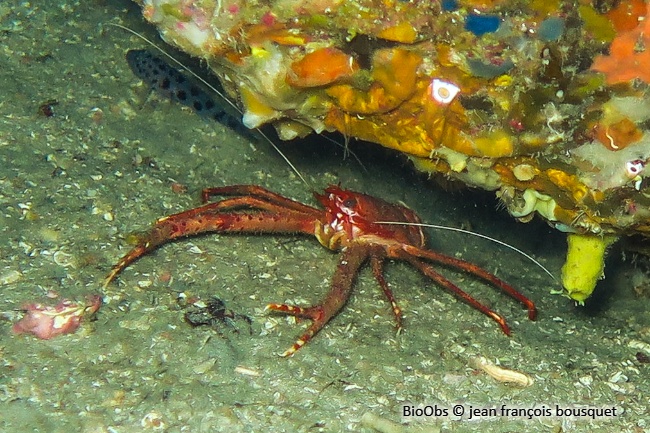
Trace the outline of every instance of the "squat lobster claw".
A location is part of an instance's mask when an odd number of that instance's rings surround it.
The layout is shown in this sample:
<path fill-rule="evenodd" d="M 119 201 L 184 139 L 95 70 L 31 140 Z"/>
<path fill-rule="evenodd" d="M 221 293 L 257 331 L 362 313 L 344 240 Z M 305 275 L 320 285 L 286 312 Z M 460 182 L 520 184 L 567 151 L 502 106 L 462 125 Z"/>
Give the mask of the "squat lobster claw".
<path fill-rule="evenodd" d="M 408 208 L 332 185 L 325 189 L 324 194 L 314 194 L 325 210 L 303 204 L 255 185 L 237 185 L 204 189 L 202 196 L 205 205 L 159 219 L 148 234 L 112 268 L 104 283 L 104 288 L 124 269 L 137 259 L 167 242 L 180 238 L 209 232 L 230 233 L 265 233 L 280 234 L 301 233 L 315 236 L 322 245 L 332 250 L 341 252 L 341 257 L 331 284 L 331 289 L 321 303 L 308 307 L 280 304 L 268 304 L 266 309 L 313 320 L 308 329 L 282 356 L 291 356 L 320 331 L 343 307 L 351 295 L 355 279 L 363 265 L 369 261 L 375 278 L 391 305 L 398 329 L 402 327 L 401 310 L 383 276 L 383 267 L 386 259 L 404 260 L 419 270 L 426 276 L 499 324 L 505 334 L 510 336 L 510 329 L 502 316 L 477 300 L 436 271 L 430 263 L 437 263 L 464 271 L 488 282 L 523 304 L 528 310 L 529 320 L 535 320 L 537 311 L 533 302 L 514 288 L 491 273 L 471 263 L 426 249 L 424 233 L 420 227 L 408 223 L 420 224 L 418 216 Z M 229 196 L 221 201 L 207 203 L 211 196 Z M 385 225 L 378 221 L 393 221 L 407 225 Z"/>

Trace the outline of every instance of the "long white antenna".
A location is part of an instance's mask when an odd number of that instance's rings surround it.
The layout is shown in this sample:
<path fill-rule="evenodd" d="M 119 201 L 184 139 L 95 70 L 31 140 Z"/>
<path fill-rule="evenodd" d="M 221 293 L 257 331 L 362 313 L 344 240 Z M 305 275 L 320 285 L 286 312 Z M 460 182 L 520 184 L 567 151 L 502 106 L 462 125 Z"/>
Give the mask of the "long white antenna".
<path fill-rule="evenodd" d="M 523 251 L 511 245 L 492 237 L 475 232 L 463 229 L 452 227 L 432 224 L 420 223 L 399 222 L 381 221 L 373 222 L 379 224 L 402 225 L 414 226 L 445 230 L 457 232 L 474 236 L 491 241 L 497 244 L 508 248 L 523 256 L 532 262 L 540 268 L 547 274 L 557 283 L 558 281 L 552 273 L 537 260 Z"/>
<path fill-rule="evenodd" d="M 139 38 L 155 49 L 172 62 L 181 68 L 219 96 L 238 113 L 243 114 L 239 107 L 217 89 L 199 75 L 189 69 L 182 63 L 150 40 L 136 31 L 117 23 L 105 23 L 108 25 L 116 27 L 126 31 Z M 497 239 L 478 233 L 458 228 L 431 224 L 379 221 L 378 224 L 409 225 L 453 231 L 471 235 L 488 240 L 500 245 L 508 248 L 522 255 L 539 267 L 557 283 L 557 280 L 552 273 L 534 258 L 521 250 L 515 247 Z M 255 128 L 258 134 L 264 138 L 285 161 L 292 170 L 308 188 L 313 189 L 310 185 L 294 165 L 271 139 L 258 128 Z"/>

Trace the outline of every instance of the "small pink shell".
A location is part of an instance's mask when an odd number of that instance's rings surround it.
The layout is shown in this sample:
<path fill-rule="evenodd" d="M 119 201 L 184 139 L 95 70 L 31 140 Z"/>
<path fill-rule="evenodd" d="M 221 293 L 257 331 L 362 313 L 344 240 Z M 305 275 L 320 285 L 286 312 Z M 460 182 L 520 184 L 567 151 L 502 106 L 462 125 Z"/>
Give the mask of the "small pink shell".
<path fill-rule="evenodd" d="M 22 307 L 25 311 L 25 316 L 13 325 L 12 332 L 16 334 L 30 333 L 40 339 L 50 339 L 56 336 L 75 332 L 78 328 L 82 319 L 85 315 L 92 314 L 98 310 L 101 305 L 101 297 L 96 295 L 89 297 L 87 304 L 77 304 L 68 300 L 63 300 L 55 306 L 49 306 L 38 303 L 28 304 Z"/>

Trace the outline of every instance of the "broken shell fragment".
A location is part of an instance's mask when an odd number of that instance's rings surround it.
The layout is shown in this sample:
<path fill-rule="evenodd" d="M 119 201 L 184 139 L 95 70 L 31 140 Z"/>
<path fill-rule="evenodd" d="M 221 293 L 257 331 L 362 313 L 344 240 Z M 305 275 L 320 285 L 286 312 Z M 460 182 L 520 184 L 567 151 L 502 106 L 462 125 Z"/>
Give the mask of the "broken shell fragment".
<path fill-rule="evenodd" d="M 534 382 L 533 378 L 526 374 L 518 371 L 505 368 L 496 365 L 484 357 L 475 357 L 470 360 L 470 365 L 483 371 L 496 380 L 503 383 L 508 383 L 523 387 L 531 386 Z"/>

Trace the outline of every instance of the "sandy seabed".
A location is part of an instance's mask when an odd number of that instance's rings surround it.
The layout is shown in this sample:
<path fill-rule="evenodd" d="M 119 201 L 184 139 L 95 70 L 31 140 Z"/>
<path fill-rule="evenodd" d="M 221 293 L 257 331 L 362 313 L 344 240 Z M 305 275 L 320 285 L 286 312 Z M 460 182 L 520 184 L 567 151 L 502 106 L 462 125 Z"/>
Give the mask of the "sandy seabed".
<path fill-rule="evenodd" d="M 539 320 L 531 323 L 518 303 L 473 278 L 450 270 L 444 274 L 506 317 L 514 333 L 508 339 L 494 322 L 428 282 L 406 264 L 389 264 L 386 276 L 404 312 L 405 332 L 396 336 L 391 310 L 368 270 L 362 272 L 350 303 L 316 338 L 289 360 L 278 357 L 302 332 L 306 324 L 262 311 L 268 302 L 308 305 L 324 297 L 338 257 L 307 236 L 204 236 L 170 244 L 132 265 L 105 291 L 100 284 L 110 268 L 128 248 L 129 235 L 147 230 L 158 217 L 198 205 L 202 187 L 254 183 L 312 205 L 311 193 L 267 143 L 239 135 L 180 106 L 149 94 L 123 60 L 127 49 L 146 46 L 140 39 L 105 23 L 117 22 L 155 39 L 155 31 L 142 22 L 137 6 L 128 2 L 10 2 L 0 5 L 0 95 L 0 292 L 0 430 L 16 432 L 203 432 L 428 431 L 489 432 L 648 431 L 650 383 L 647 360 L 650 337 L 647 291 L 633 289 L 649 283 L 637 267 L 614 250 L 596 300 L 581 309 L 552 291 L 560 288 L 548 275 L 519 255 L 488 242 L 450 232 L 428 232 L 432 248 L 479 264 L 518 288 L 538 304 Z M 498 209 L 491 194 L 448 190 L 412 174 L 407 164 L 390 154 L 359 143 L 352 146 L 365 168 L 334 145 L 313 137 L 280 146 L 315 189 L 336 184 L 410 206 L 427 222 L 467 228 L 493 236 L 531 253 L 557 276 L 564 258 L 564 238 L 541 223 L 517 224 Z M 84 322 L 78 332 L 46 341 L 11 333 L 11 324 L 21 317 L 20 306 L 33 301 L 81 300 L 91 294 L 102 294 L 105 302 L 92 322 Z M 243 323 L 220 329 L 188 326 L 183 320 L 183 298 L 221 298 L 229 309 L 252 318 L 251 333 Z M 523 386 L 501 383 L 479 367 L 478 358 L 527 375 L 533 383 Z M 41 106 L 51 106 L 53 116 L 43 114 Z"/>

